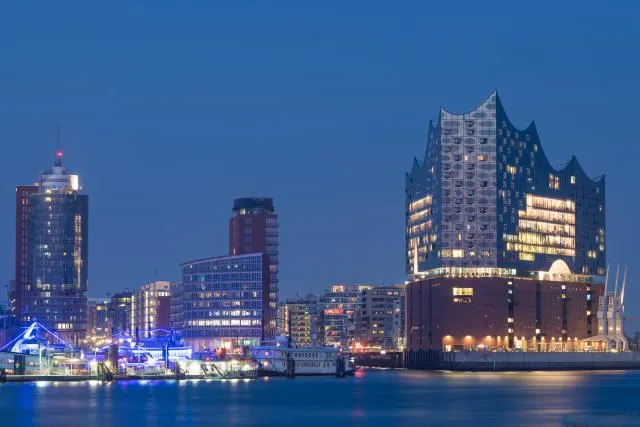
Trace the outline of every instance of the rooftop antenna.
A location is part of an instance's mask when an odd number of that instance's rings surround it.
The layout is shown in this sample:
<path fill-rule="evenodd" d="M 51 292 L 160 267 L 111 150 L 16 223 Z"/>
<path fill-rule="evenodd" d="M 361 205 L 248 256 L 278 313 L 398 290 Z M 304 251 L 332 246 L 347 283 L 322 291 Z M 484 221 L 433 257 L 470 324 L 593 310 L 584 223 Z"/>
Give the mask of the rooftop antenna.
<path fill-rule="evenodd" d="M 60 126 L 58 121 L 56 128 L 56 150 L 55 155 L 56 159 L 54 164 L 57 168 L 62 166 L 62 161 L 63 153 L 60 147 Z"/>

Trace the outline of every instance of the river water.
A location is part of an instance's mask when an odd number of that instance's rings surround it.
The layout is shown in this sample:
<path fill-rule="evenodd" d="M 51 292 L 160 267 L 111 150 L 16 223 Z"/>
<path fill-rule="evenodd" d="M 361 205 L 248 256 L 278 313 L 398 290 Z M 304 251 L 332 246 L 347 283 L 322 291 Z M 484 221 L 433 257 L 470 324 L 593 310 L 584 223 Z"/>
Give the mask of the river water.
<path fill-rule="evenodd" d="M 239 381 L 200 380 L 174 381 L 135 381 L 104 384 L 93 381 L 81 383 L 14 383 L 0 384 L 0 426 L 107 426 L 111 427 L 140 426 L 326 426 L 333 427 L 355 425 L 378 426 L 427 426 L 453 425 L 476 426 L 560 426 L 589 420 L 588 425 L 627 425 L 640 426 L 640 372 L 607 372 L 455 373 L 364 370 L 352 378 L 275 378 Z"/>

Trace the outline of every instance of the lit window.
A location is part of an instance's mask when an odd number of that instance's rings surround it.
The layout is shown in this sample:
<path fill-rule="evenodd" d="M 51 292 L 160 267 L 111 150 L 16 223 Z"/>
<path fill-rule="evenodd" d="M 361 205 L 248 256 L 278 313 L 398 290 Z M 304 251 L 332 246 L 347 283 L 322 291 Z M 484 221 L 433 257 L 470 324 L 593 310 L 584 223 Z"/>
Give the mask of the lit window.
<path fill-rule="evenodd" d="M 575 184 L 576 182 L 576 178 L 575 176 L 571 176 L 570 180 L 571 184 Z"/>
<path fill-rule="evenodd" d="M 453 296 L 473 296 L 473 288 L 467 288 L 453 287 Z"/>

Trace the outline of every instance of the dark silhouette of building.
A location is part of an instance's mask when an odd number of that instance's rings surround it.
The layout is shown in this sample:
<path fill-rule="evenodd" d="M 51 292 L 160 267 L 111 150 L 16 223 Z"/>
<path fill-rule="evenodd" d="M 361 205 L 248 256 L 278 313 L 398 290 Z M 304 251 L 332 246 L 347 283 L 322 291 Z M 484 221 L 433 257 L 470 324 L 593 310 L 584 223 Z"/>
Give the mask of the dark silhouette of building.
<path fill-rule="evenodd" d="M 455 114 L 441 109 L 437 122 L 430 122 L 425 158 L 421 161 L 414 159 L 412 170 L 406 175 L 406 268 L 412 279 L 407 288 L 407 332 L 409 349 L 470 347 L 472 342 L 479 346 L 490 337 L 501 337 L 501 346 L 539 348 L 542 341 L 548 349 L 552 340 L 566 346 L 570 338 L 585 338 L 597 332 L 595 313 L 606 271 L 605 232 L 605 179 L 589 179 L 574 156 L 560 169 L 553 168 L 545 155 L 534 122 L 524 129 L 517 129 L 509 120 L 498 95 L 495 91 L 474 110 L 464 114 Z"/>
<path fill-rule="evenodd" d="M 274 209 L 272 198 L 255 198 L 240 198 L 235 200 L 233 210 L 234 216 L 230 219 L 229 228 L 229 249 L 230 255 L 238 255 L 256 253 L 263 253 L 265 257 L 264 286 L 262 290 L 263 306 L 263 339 L 271 339 L 275 337 L 276 331 L 277 306 L 278 300 L 278 276 L 279 272 L 278 251 L 279 234 L 278 229 L 278 217 Z"/>
<path fill-rule="evenodd" d="M 111 334 L 117 334 L 134 333 L 134 321 L 132 312 L 133 296 L 133 292 L 120 292 L 112 296 L 107 307 L 107 316 L 108 316 L 111 329 Z"/>
<path fill-rule="evenodd" d="M 15 245 L 15 279 L 10 283 L 9 302 L 11 313 L 17 319 L 22 319 L 23 305 L 23 294 L 28 285 L 30 272 L 29 263 L 29 241 L 31 221 L 31 205 L 30 196 L 38 192 L 38 185 L 20 185 L 16 187 L 16 227 L 15 234 L 16 238 Z"/>

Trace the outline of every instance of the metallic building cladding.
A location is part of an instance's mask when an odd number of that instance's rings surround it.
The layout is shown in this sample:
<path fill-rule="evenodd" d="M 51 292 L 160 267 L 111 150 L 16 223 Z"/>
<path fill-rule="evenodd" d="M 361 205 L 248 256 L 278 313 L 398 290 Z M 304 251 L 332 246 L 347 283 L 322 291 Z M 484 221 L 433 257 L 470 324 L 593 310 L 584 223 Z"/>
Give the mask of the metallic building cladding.
<path fill-rule="evenodd" d="M 441 267 L 487 267 L 510 268 L 520 271 L 548 271 L 555 260 L 562 259 L 570 268 L 572 273 L 603 276 L 605 272 L 606 248 L 604 176 L 593 181 L 587 176 L 573 156 L 563 168 L 556 170 L 550 164 L 544 153 L 534 124 L 521 131 L 508 120 L 498 95 L 496 91 L 474 110 L 465 114 L 453 114 L 441 109 L 437 124 L 430 123 L 425 159 L 421 162 L 415 160 L 412 169 L 406 176 L 406 269 L 409 274 Z"/>

